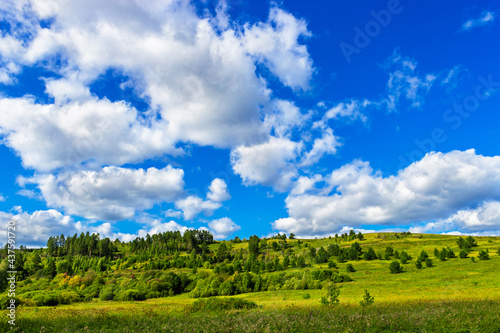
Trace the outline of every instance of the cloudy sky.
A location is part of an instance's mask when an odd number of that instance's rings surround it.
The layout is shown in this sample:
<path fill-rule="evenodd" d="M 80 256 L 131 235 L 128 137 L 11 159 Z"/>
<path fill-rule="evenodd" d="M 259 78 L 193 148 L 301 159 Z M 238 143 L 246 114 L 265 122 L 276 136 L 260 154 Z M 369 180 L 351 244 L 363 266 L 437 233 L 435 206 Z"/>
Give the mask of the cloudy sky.
<path fill-rule="evenodd" d="M 125 241 L 166 230 L 207 229 L 219 239 L 292 232 L 301 237 L 322 237 L 353 229 L 367 231 L 402 231 L 486 235 L 500 235 L 500 23 L 500 6 L 494 2 L 409 0 L 367 1 L 265 1 L 231 0 L 219 1 L 135 0 L 8 0 L 0 2 L 0 215 L 2 241 L 6 238 L 6 222 L 16 220 L 18 245 L 43 246 L 50 235 L 91 232 Z"/>

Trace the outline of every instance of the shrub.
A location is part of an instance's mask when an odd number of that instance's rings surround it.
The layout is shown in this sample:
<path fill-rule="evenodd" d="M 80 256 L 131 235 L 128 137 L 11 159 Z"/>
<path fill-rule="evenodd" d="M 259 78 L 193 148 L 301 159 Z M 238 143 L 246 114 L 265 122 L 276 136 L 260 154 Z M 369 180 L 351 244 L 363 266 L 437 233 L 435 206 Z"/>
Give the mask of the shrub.
<path fill-rule="evenodd" d="M 189 312 L 214 311 L 225 311 L 234 309 L 238 310 L 247 309 L 252 309 L 257 308 L 257 304 L 255 302 L 241 299 L 237 298 L 218 298 L 212 297 L 210 298 L 197 300 L 190 305 L 185 308 Z"/>
<path fill-rule="evenodd" d="M 425 261 L 429 256 L 426 251 L 422 250 L 419 256 L 420 261 Z"/>
<path fill-rule="evenodd" d="M 365 288 L 365 296 L 364 294 L 363 299 L 360 303 L 363 307 L 366 306 L 370 305 L 374 303 L 374 297 L 370 295 L 368 291 Z"/>
<path fill-rule="evenodd" d="M 307 293 L 301 296 L 303 297 L 301 298 L 306 299 L 310 299 L 311 297 L 309 293 Z"/>
<path fill-rule="evenodd" d="M 116 296 L 116 300 L 123 301 L 142 301 L 146 299 L 145 293 L 142 291 L 135 289 L 130 289 L 128 290 L 123 290 L 119 292 Z"/>
<path fill-rule="evenodd" d="M 481 250 L 478 254 L 478 258 L 481 260 L 489 260 L 490 258 L 489 259 L 489 254 L 487 250 Z"/>
<path fill-rule="evenodd" d="M 459 254 L 460 258 L 463 259 L 467 258 L 468 256 L 468 251 L 465 250 L 461 250 Z"/>
<path fill-rule="evenodd" d="M 406 251 L 402 251 L 400 255 L 400 260 L 402 264 L 406 264 L 408 261 L 412 259 L 412 258 Z"/>
<path fill-rule="evenodd" d="M 419 257 L 415 263 L 416 268 L 418 269 L 422 269 L 423 267 L 421 259 Z"/>
<path fill-rule="evenodd" d="M 398 261 L 392 261 L 389 267 L 391 273 L 394 274 L 401 273 L 403 272 L 403 268 Z"/>
<path fill-rule="evenodd" d="M 113 300 L 114 298 L 114 286 L 112 285 L 108 285 L 102 289 L 100 293 L 99 298 L 102 301 Z"/>
<path fill-rule="evenodd" d="M 338 267 L 336 263 L 332 260 L 330 260 L 328 264 L 328 267 L 331 268 L 336 268 Z"/>
<path fill-rule="evenodd" d="M 320 303 L 324 306 L 328 306 L 329 307 L 334 306 L 339 304 L 339 299 L 340 289 L 334 284 L 331 284 L 327 285 L 327 293 L 326 295 L 321 297 Z"/>
<path fill-rule="evenodd" d="M 433 267 L 433 264 L 432 259 L 428 258 L 425 260 L 426 266 L 427 267 Z"/>
<path fill-rule="evenodd" d="M 346 265 L 346 270 L 349 272 L 354 272 L 356 271 L 353 265 L 349 263 Z"/>

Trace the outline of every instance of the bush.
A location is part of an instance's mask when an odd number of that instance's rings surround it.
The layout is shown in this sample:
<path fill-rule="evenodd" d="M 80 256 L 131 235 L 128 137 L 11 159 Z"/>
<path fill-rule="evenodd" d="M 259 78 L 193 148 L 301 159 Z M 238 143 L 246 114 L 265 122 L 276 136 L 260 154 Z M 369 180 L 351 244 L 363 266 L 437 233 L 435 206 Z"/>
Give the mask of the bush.
<path fill-rule="evenodd" d="M 403 268 L 398 261 L 392 261 L 389 267 L 391 273 L 394 274 L 401 273 L 403 272 Z"/>
<path fill-rule="evenodd" d="M 112 285 L 108 285 L 102 289 L 101 290 L 99 297 L 100 300 L 103 301 L 113 300 L 114 298 L 114 286 Z"/>
<path fill-rule="evenodd" d="M 311 297 L 309 293 L 307 293 L 301 296 L 303 297 L 301 298 L 306 299 L 310 299 Z"/>
<path fill-rule="evenodd" d="M 334 261 L 330 260 L 328 264 L 328 267 L 331 268 L 336 268 L 338 267 L 336 263 Z"/>
<path fill-rule="evenodd" d="M 349 272 L 354 272 L 356 271 L 353 265 L 349 263 L 346 265 L 346 270 Z"/>
<path fill-rule="evenodd" d="M 408 261 L 412 259 L 412 258 L 406 251 L 402 251 L 400 255 L 400 260 L 402 264 L 406 264 Z"/>
<path fill-rule="evenodd" d="M 481 260 L 489 260 L 490 258 L 489 259 L 489 254 L 487 250 L 481 250 L 478 254 L 478 258 Z"/>
<path fill-rule="evenodd" d="M 214 311 L 225 311 L 233 309 L 239 310 L 246 309 L 252 309 L 257 308 L 257 304 L 255 302 L 241 299 L 237 298 L 214 298 L 201 299 L 197 300 L 190 305 L 185 308 L 189 312 Z"/>
<path fill-rule="evenodd" d="M 116 300 L 123 301 L 142 301 L 146 299 L 146 296 L 144 292 L 136 289 L 130 289 L 128 290 L 123 290 L 119 292 L 116 296 Z"/>
<path fill-rule="evenodd" d="M 422 269 L 423 267 L 421 259 L 419 257 L 415 263 L 416 268 L 418 269 Z"/>
<path fill-rule="evenodd" d="M 425 261 L 426 265 L 426 267 L 433 267 L 433 263 L 431 259 L 429 258 L 428 257 Z"/>
<path fill-rule="evenodd" d="M 11 303 L 11 297 L 7 297 L 9 296 L 5 294 L 1 296 L 0 297 L 0 310 L 5 310 Z M 16 308 L 23 303 L 21 301 L 19 298 L 15 297 L 14 299 Z"/>
<path fill-rule="evenodd" d="M 468 256 L 468 251 L 465 250 L 461 250 L 459 254 L 460 258 L 463 259 L 467 258 Z"/>

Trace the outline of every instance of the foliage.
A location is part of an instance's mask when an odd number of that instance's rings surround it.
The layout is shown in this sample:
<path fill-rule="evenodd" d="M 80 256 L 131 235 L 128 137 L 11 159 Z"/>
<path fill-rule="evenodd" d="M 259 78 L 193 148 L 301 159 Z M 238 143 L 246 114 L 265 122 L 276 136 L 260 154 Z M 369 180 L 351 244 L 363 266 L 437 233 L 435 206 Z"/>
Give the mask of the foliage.
<path fill-rule="evenodd" d="M 340 290 L 335 284 L 330 284 L 326 286 L 327 291 L 326 295 L 322 296 L 320 302 L 323 306 L 331 307 L 339 304 L 339 300 Z"/>
<path fill-rule="evenodd" d="M 255 302 L 237 298 L 217 298 L 211 297 L 211 298 L 195 300 L 190 306 L 186 307 L 187 312 L 191 312 L 220 311 L 234 310 L 251 309 L 257 308 L 257 304 Z"/>
<path fill-rule="evenodd" d="M 478 258 L 481 260 L 488 260 L 490 259 L 489 255 L 488 250 L 481 250 L 478 254 Z"/>
<path fill-rule="evenodd" d="M 359 303 L 364 307 L 370 305 L 374 303 L 374 297 L 369 294 L 368 290 L 365 289 L 365 293 L 363 297 L 363 300 Z"/>
<path fill-rule="evenodd" d="M 349 272 L 354 272 L 356 271 L 354 267 L 351 263 L 348 263 L 346 266 L 346 271 Z"/>
<path fill-rule="evenodd" d="M 403 272 L 403 268 L 398 261 L 394 261 L 389 265 L 389 269 L 392 274 L 396 274 L 401 273 Z"/>

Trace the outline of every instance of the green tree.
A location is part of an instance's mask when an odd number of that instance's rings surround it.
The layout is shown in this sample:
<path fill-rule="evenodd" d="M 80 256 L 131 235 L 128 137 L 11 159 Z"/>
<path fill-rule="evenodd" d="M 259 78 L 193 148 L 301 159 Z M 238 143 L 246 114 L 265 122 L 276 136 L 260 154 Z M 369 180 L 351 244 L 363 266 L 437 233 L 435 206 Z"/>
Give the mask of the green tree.
<path fill-rule="evenodd" d="M 295 239 L 295 234 L 294 233 L 290 233 L 289 238 L 291 240 Z"/>
<path fill-rule="evenodd" d="M 259 247 L 260 239 L 255 235 L 254 235 L 249 238 L 249 250 L 250 254 L 253 254 L 258 255 L 259 253 Z"/>
<path fill-rule="evenodd" d="M 418 269 L 422 269 L 423 267 L 422 262 L 420 258 L 418 258 L 415 263 L 416 268 Z"/>
<path fill-rule="evenodd" d="M 340 289 L 334 284 L 328 284 L 327 287 L 327 294 L 321 297 L 320 303 L 324 306 L 326 306 L 330 307 L 335 306 L 339 304 L 339 299 Z"/>
<path fill-rule="evenodd" d="M 460 258 L 463 259 L 467 258 L 469 253 L 468 252 L 467 250 L 462 249 L 459 254 Z"/>
<path fill-rule="evenodd" d="M 363 299 L 360 303 L 363 307 L 368 306 L 374 303 L 374 297 L 369 294 L 368 290 L 365 289 L 365 296 L 364 294 Z"/>
<path fill-rule="evenodd" d="M 348 263 L 346 266 L 346 271 L 349 272 L 354 272 L 356 271 L 354 267 L 351 263 Z"/>
<path fill-rule="evenodd" d="M 321 246 L 316 255 L 316 259 L 317 263 L 324 263 L 328 261 L 328 252 L 323 248 L 325 247 Z"/>
<path fill-rule="evenodd" d="M 490 259 L 489 255 L 488 250 L 481 250 L 478 254 L 478 258 L 481 260 L 488 260 Z"/>
<path fill-rule="evenodd" d="M 401 273 L 403 272 L 403 268 L 398 261 L 394 261 L 389 265 L 389 269 L 392 274 L 396 274 Z"/>
<path fill-rule="evenodd" d="M 431 259 L 429 258 L 428 257 L 425 261 L 426 265 L 426 267 L 433 267 L 433 263 Z"/>

